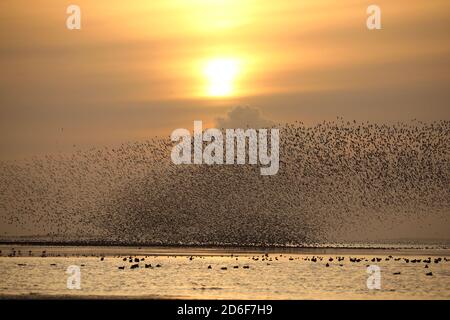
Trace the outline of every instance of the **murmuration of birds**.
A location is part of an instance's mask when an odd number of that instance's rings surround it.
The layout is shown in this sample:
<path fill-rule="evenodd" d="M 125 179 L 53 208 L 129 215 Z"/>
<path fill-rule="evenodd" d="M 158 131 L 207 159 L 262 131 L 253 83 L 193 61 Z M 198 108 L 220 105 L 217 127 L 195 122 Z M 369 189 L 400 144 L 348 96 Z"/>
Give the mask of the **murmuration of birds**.
<path fill-rule="evenodd" d="M 19 161 L 5 161 L 0 163 L 0 224 L 3 230 L 15 230 L 15 235 L 27 234 L 29 238 L 48 241 L 120 244 L 179 245 L 295 246 L 353 242 L 362 243 L 371 240 L 365 236 L 368 230 L 385 235 L 395 231 L 395 226 L 413 222 L 427 229 L 429 219 L 438 219 L 447 225 L 450 211 L 450 121 L 439 121 L 428 123 L 417 121 L 386 124 L 351 122 L 339 119 L 309 126 L 299 122 L 276 125 L 280 130 L 279 172 L 272 176 L 259 175 L 258 168 L 250 165 L 173 165 L 170 155 L 174 144 L 168 137 L 124 144 L 118 147 L 102 147 L 86 150 L 78 149 L 72 153 L 42 156 Z"/>

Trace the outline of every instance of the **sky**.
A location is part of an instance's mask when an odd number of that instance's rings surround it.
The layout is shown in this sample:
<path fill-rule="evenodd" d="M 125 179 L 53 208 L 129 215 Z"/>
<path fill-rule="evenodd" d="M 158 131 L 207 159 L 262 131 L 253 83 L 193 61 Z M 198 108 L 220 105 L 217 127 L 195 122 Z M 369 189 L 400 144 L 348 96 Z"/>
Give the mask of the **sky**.
<path fill-rule="evenodd" d="M 107 145 L 168 135 L 176 128 L 192 128 L 195 119 L 210 127 L 220 124 L 239 106 L 250 106 L 262 121 L 283 122 L 298 120 L 310 124 L 342 116 L 350 120 L 383 122 L 419 120 L 429 121 L 450 119 L 450 17 L 450 2 L 446 0 L 380 0 L 375 3 L 381 8 L 382 30 L 368 30 L 366 26 L 367 8 L 373 1 L 341 0 L 290 1 L 240 0 L 169 0 L 136 1 L 98 0 L 41 0 L 37 1 L 1 0 L 0 9 L 0 159 L 15 159 L 37 154 L 66 151 L 75 146 Z M 81 30 L 66 29 L 67 8 L 72 3 L 81 8 Z"/>

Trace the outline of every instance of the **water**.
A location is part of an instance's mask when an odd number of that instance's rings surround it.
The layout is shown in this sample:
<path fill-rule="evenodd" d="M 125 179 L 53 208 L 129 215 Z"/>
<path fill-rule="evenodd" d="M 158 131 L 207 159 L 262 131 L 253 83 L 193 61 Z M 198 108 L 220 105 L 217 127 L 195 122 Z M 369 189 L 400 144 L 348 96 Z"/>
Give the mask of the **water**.
<path fill-rule="evenodd" d="M 13 249 L 21 251 L 22 257 L 5 257 L 11 252 L 11 246 L 1 246 L 2 256 L 0 260 L 0 297 L 101 298 L 146 298 L 231 299 L 450 299 L 450 250 L 446 249 L 310 249 L 299 249 L 245 250 L 241 248 L 168 248 L 83 247 L 17 246 Z M 371 290 L 367 289 L 367 265 L 378 265 L 381 269 L 381 290 Z M 71 265 L 81 266 L 81 290 L 71 290 L 67 288 L 67 268 Z M 146 259 L 139 262 L 140 268 L 130 270 L 131 263 L 122 259 L 131 256 Z M 349 258 L 360 258 L 361 262 L 350 262 Z M 374 257 L 381 258 L 380 262 L 371 262 Z M 312 257 L 323 258 L 315 262 L 311 261 Z M 422 259 L 420 263 L 411 263 L 415 259 Z M 144 264 L 151 264 L 153 268 L 144 268 Z M 344 257 L 343 261 L 337 261 L 336 257 Z M 422 262 L 430 257 L 431 263 Z M 46 257 L 40 257 L 44 249 Z M 434 263 L 439 256 L 443 260 Z M 426 272 L 432 272 L 433 276 L 427 276 Z M 29 249 L 33 256 L 29 257 Z"/>

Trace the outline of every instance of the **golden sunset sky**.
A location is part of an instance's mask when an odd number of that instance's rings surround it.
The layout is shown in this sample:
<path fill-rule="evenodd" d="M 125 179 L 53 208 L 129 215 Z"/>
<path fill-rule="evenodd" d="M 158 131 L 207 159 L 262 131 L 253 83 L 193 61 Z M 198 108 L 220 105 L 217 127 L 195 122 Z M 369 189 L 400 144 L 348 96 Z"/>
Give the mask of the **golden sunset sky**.
<path fill-rule="evenodd" d="M 1 158 L 16 158 L 32 154 L 65 150 L 73 145 L 82 146 L 117 143 L 151 138 L 156 135 L 167 135 L 176 128 L 192 128 L 192 120 L 201 120 L 211 127 L 233 107 L 244 105 L 259 109 L 264 117 L 276 122 L 299 120 L 308 123 L 335 119 L 337 115 L 349 120 L 396 121 L 450 119 L 450 2 L 446 0 L 380 0 L 376 2 L 351 0 L 279 1 L 249 0 L 153 0 L 145 1 L 87 0 L 62 1 L 56 0 L 27 1 L 21 0 L 2 0 L 0 4 L 0 144 Z M 66 25 L 66 9 L 71 3 L 81 7 L 81 30 L 67 30 Z M 382 9 L 382 30 L 367 30 L 367 6 L 377 4 Z"/>

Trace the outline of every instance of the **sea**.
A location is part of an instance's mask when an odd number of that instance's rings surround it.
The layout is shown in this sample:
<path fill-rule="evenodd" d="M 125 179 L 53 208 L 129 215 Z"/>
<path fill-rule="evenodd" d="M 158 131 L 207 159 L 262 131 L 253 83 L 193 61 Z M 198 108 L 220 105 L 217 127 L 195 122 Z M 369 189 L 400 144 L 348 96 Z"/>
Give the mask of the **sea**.
<path fill-rule="evenodd" d="M 446 248 L 406 248 L 402 247 L 380 248 L 369 247 L 349 248 L 254 248 L 232 247 L 168 247 L 70 246 L 6 244 L 0 246 L 0 298 L 5 299 L 226 299 L 254 299 L 259 300 L 276 299 L 450 299 L 450 250 Z"/>

